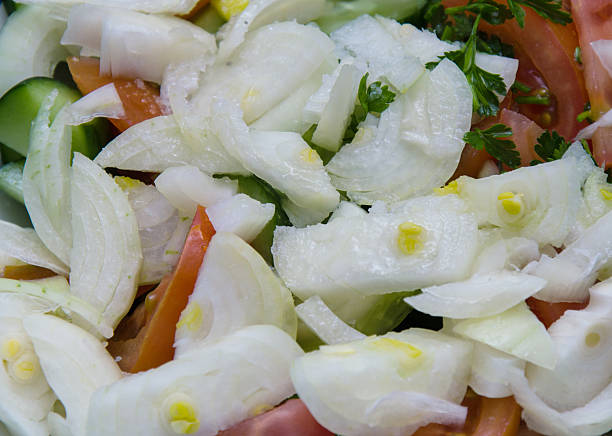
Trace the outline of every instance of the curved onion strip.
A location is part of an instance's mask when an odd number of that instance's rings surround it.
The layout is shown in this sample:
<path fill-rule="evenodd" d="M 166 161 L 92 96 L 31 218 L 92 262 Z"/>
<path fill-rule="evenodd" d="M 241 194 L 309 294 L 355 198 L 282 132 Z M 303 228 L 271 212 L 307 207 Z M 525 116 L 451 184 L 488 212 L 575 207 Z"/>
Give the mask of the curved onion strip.
<path fill-rule="evenodd" d="M 418 295 L 407 297 L 404 301 L 419 311 L 435 316 L 441 316 L 458 319 L 481 317 L 499 314 L 523 301 L 543 288 L 547 282 L 543 279 L 518 272 L 504 271 L 476 275 L 463 282 L 455 282 L 437 286 L 422 288 L 422 293 Z"/>
<path fill-rule="evenodd" d="M 244 42 L 247 32 L 255 30 L 261 27 L 275 22 L 290 21 L 295 20 L 300 23 L 306 23 L 317 18 L 324 12 L 326 5 L 325 0 L 251 0 L 241 14 L 233 16 L 230 21 L 222 31 L 223 38 L 219 46 L 218 58 L 222 61 L 228 58 L 233 52 L 238 47 Z"/>
<path fill-rule="evenodd" d="M 85 434 L 87 412 L 91 395 L 99 388 L 114 382 L 122 377 L 121 371 L 112 357 L 106 350 L 103 344 L 95 337 L 78 327 L 51 315 L 38 314 L 27 317 L 23 322 L 24 327 L 32 341 L 43 371 L 48 382 L 66 409 L 66 421 L 74 435 Z"/>
<path fill-rule="evenodd" d="M 87 4 L 114 7 L 133 10 L 153 14 L 175 14 L 177 15 L 189 13 L 197 4 L 199 0 L 24 0 L 23 3 L 47 5 L 54 5 L 58 4 L 72 6 L 70 5 Z"/>
<path fill-rule="evenodd" d="M 289 376 L 290 364 L 304 353 L 291 337 L 277 327 L 260 325 L 247 327 L 231 334 L 216 342 L 154 369 L 127 377 L 95 393 L 90 405 L 87 435 L 94 436 L 129 434 L 172 434 L 182 417 L 185 427 L 201 436 L 215 436 L 219 430 L 228 428 L 268 407 L 276 405 L 295 392 Z M 180 404 L 182 410 L 191 411 L 185 416 L 172 414 L 170 410 Z"/>
<path fill-rule="evenodd" d="M 268 324 L 277 326 L 292 336 L 296 336 L 297 322 L 292 295 L 257 252 L 245 242 L 234 234 L 219 232 L 213 236 L 200 269 L 197 282 L 177 325 L 175 340 L 176 355 L 181 356 L 204 343 L 211 343 L 245 326 L 257 324 Z"/>
<path fill-rule="evenodd" d="M 238 194 L 225 200 L 220 201 L 207 208 L 206 212 L 213 226 L 217 232 L 231 232 L 242 238 L 245 242 L 250 242 L 256 238 L 265 227 L 268 222 L 273 218 L 275 211 L 275 205 L 271 203 L 263 204 L 245 194 Z"/>
<path fill-rule="evenodd" d="M 332 345 L 364 339 L 367 336 L 351 327 L 335 315 L 319 296 L 314 296 L 309 298 L 304 302 L 296 307 L 297 316 L 327 344 Z"/>
<path fill-rule="evenodd" d="M 508 373 L 515 368 L 521 371 L 525 369 L 525 361 L 505 353 L 501 352 L 482 343 L 474 342 L 474 348 L 469 386 L 478 394 L 489 398 L 503 398 L 512 395 L 512 391 L 509 385 L 509 380 Z"/>
<path fill-rule="evenodd" d="M 72 219 L 72 226 L 74 234 L 71 256 L 71 270 L 70 279 L 72 293 L 80 298 L 89 302 L 102 310 L 104 318 L 108 324 L 115 326 L 131 306 L 136 292 L 136 286 L 142 262 L 142 254 L 136 218 L 127 197 L 109 175 L 104 172 L 100 167 L 82 155 L 76 153 L 73 160 L 71 188 L 73 210 Z"/>
<path fill-rule="evenodd" d="M 2 237 L 0 240 L 0 252 L 11 257 L 18 259 L 28 264 L 50 269 L 59 274 L 64 275 L 68 275 L 69 271 L 66 265 L 47 249 L 33 229 L 23 228 L 11 223 L 0 220 L 0 233 Z"/>

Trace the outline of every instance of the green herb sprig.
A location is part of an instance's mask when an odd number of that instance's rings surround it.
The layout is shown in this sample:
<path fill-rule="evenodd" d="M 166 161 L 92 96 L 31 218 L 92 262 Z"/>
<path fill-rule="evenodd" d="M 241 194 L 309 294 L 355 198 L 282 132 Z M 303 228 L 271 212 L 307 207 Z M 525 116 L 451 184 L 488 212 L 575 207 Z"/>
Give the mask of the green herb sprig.
<path fill-rule="evenodd" d="M 476 129 L 465 134 L 464 141 L 468 143 L 478 150 L 484 150 L 501 163 L 506 165 L 511 168 L 516 168 L 520 166 L 521 161 L 519 152 L 517 151 L 515 143 L 511 140 L 502 138 L 510 137 L 513 133 L 511 128 L 503 124 L 496 124 L 486 130 Z"/>

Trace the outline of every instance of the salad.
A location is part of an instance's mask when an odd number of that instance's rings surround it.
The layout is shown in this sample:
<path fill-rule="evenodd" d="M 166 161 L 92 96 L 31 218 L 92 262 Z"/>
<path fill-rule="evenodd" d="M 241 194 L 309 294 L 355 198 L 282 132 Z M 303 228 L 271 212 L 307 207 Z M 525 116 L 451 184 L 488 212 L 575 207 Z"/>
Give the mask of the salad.
<path fill-rule="evenodd" d="M 612 431 L 612 185 L 609 172 L 612 140 L 612 1 L 606 0 L 206 0 L 4 0 L 0 16 L 0 434 L 32 436 L 153 435 L 491 435 L 602 435 Z"/>

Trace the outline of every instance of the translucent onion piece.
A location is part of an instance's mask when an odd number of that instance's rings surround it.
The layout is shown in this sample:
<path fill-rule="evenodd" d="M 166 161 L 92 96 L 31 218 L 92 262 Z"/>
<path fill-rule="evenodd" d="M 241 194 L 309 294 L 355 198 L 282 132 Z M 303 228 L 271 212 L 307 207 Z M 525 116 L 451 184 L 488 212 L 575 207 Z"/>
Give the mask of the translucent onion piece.
<path fill-rule="evenodd" d="M 266 225 L 273 217 L 275 212 L 275 205 L 271 203 L 263 204 L 244 194 L 238 194 L 228 199 L 222 200 L 207 208 L 206 212 L 213 226 L 217 232 L 230 232 L 235 234 L 247 242 L 253 241 Z"/>
<path fill-rule="evenodd" d="M 39 4 L 49 4 L 72 5 L 85 3 L 86 4 L 114 7 L 134 10 L 147 13 L 158 14 L 175 14 L 177 15 L 189 13 L 197 4 L 198 0 L 51 0 L 25 0 L 24 3 Z"/>
<path fill-rule="evenodd" d="M 338 47 L 350 55 L 366 63 L 368 71 L 370 71 L 372 80 L 385 80 L 401 93 L 405 93 L 424 71 L 424 67 L 416 57 L 410 55 L 403 50 L 401 44 L 374 18 L 368 15 L 363 15 L 330 34 L 332 39 Z"/>
<path fill-rule="evenodd" d="M 182 313 L 178 323 L 175 338 L 176 356 L 181 356 L 187 352 L 200 348 L 203 343 L 211 343 L 248 325 L 269 324 L 277 326 L 293 337 L 296 335 L 297 319 L 291 294 L 258 253 L 244 241 L 232 233 L 217 232 L 212 239 L 199 272 L 197 281 L 188 303 Z"/>
<path fill-rule="evenodd" d="M 36 6 L 27 6 L 14 12 L 2 28 L 2 33 L 0 37 L 0 52 L 4 53 L 0 67 L 0 96 L 18 83 L 27 78 L 38 76 L 52 77 L 56 65 L 61 61 L 65 60 L 69 53 L 59 42 L 66 26 L 65 23 L 52 17 L 47 8 Z"/>
<path fill-rule="evenodd" d="M 55 89 L 45 99 L 33 123 L 30 135 L 30 144 L 26 161 L 23 172 L 23 185 L 24 201 L 37 234 L 51 252 L 67 265 L 69 265 L 72 236 L 70 221 L 70 162 L 71 139 L 69 130 L 62 121 L 63 115 L 58 113 L 54 123 L 50 126 L 50 112 L 58 93 Z"/>
<path fill-rule="evenodd" d="M 591 46 L 604 67 L 612 77 L 612 40 L 598 40 L 590 43 Z"/>
<path fill-rule="evenodd" d="M 112 118 L 120 118 L 125 116 L 125 113 L 122 102 L 113 83 L 109 83 L 89 93 L 71 105 L 65 115 L 66 117 L 65 122 L 69 125 L 79 125 L 90 121 L 97 117 Z"/>
<path fill-rule="evenodd" d="M 9 293 L 20 294 L 38 298 L 43 300 L 54 307 L 61 309 L 60 313 L 72 322 L 90 331 L 95 332 L 99 331 L 103 335 L 107 337 L 112 336 L 112 327 L 105 323 L 102 317 L 102 312 L 85 301 L 75 296 L 70 293 L 70 287 L 67 281 L 64 277 L 57 276 L 47 279 L 23 281 L 0 278 L 0 293 Z"/>
<path fill-rule="evenodd" d="M 161 116 L 136 124 L 118 136 L 105 147 L 96 158 L 95 162 L 101 166 L 106 168 L 110 167 L 131 170 L 153 172 L 161 172 L 173 166 L 193 165 L 207 173 L 224 172 L 226 168 L 220 163 L 216 163 L 214 156 L 201 150 L 196 150 L 188 144 L 173 116 Z"/>
<path fill-rule="evenodd" d="M 227 59 L 237 47 L 238 47 L 244 42 L 247 32 L 252 31 L 275 22 L 291 21 L 295 20 L 299 23 L 307 23 L 319 17 L 325 9 L 326 4 L 325 0 L 251 0 L 241 14 L 236 14 L 222 30 L 223 37 L 219 46 L 219 51 L 218 56 L 221 61 Z"/>
<path fill-rule="evenodd" d="M 198 205 L 208 207 L 220 201 L 229 199 L 237 193 L 237 182 L 227 179 L 215 179 L 203 173 L 197 168 L 193 166 L 184 166 L 180 167 L 172 167 L 167 169 L 158 176 L 155 181 L 155 185 L 164 197 L 185 216 L 194 216 Z"/>
<path fill-rule="evenodd" d="M 339 345 L 325 346 L 296 360 L 292 367 L 291 376 L 299 396 L 306 404 L 316 420 L 331 431 L 345 435 L 377 434 L 382 435 L 396 435 L 437 420 L 460 422 L 464 419 L 465 409 L 447 404 L 461 401 L 467 387 L 472 347 L 467 342 L 428 330 L 412 329 L 397 333 L 389 333 L 380 337 L 370 337 L 362 340 Z M 438 414 L 430 412 L 427 407 L 437 403 Z"/>
<path fill-rule="evenodd" d="M 405 299 L 406 303 L 418 310 L 433 316 L 442 316 L 457 319 L 475 318 L 495 315 L 507 310 L 533 295 L 545 286 L 546 281 L 540 278 L 519 272 L 499 271 L 486 274 L 476 275 L 465 281 L 449 283 L 444 285 L 422 288 L 422 293 Z"/>
<path fill-rule="evenodd" d="M 86 49 L 100 54 L 100 74 L 118 77 L 134 77 L 154 82 L 161 83 L 165 68 L 172 63 L 177 63 L 203 54 L 216 52 L 215 37 L 187 21 L 173 17 L 147 14 L 110 7 L 94 6 L 85 4 L 74 6 L 71 10 L 66 31 L 62 39 L 62 44 L 82 46 Z"/>
<path fill-rule="evenodd" d="M 557 364 L 553 371 L 531 365 L 528 365 L 526 374 L 531 386 L 539 397 L 556 410 L 564 411 L 583 406 L 587 403 L 612 382 L 612 311 L 612 280 L 598 284 L 591 288 L 589 305 L 584 309 L 579 311 L 568 311 L 548 329 L 558 356 Z"/>
<path fill-rule="evenodd" d="M 421 30 L 409 23 L 401 24 L 394 20 L 379 15 L 376 19 L 396 40 L 400 42 L 404 52 L 410 55 L 417 57 L 421 63 L 426 64 L 430 62 L 438 62 L 440 56 L 447 52 L 458 50 L 461 46 L 456 43 L 451 43 L 438 39 L 436 34 L 426 29 Z M 516 75 L 518 68 L 518 59 L 492 55 L 477 52 L 475 61 L 478 66 L 484 70 L 501 76 L 507 89 L 509 89 L 515 81 Z M 500 95 L 500 100 L 504 97 Z"/>
<path fill-rule="evenodd" d="M 403 95 L 398 95 L 396 99 L 382 115 L 377 127 L 363 126 L 351 144 L 344 146 L 326 166 L 336 188 L 348 192 L 349 198 L 360 204 L 372 204 L 376 199 L 390 203 L 416 195 L 425 195 L 445 183 L 455 170 L 464 146 L 463 136 L 470 128 L 472 97 L 465 76 L 454 63 L 444 59 L 431 73 L 425 72 L 416 84 Z"/>
<path fill-rule="evenodd" d="M 272 250 L 275 268 L 289 288 L 302 300 L 316 294 L 324 298 L 351 290 L 366 295 L 412 290 L 467 278 L 477 249 L 477 231 L 474 217 L 465 211 L 465 204 L 455 196 L 418 198 L 394 205 L 392 211 L 351 217 L 339 217 L 330 222 L 301 229 L 290 227 L 277 227 Z M 410 237 L 405 241 L 400 227 L 403 223 L 409 228 L 413 224 L 422 229 L 414 244 L 414 250 L 410 252 Z"/>
<path fill-rule="evenodd" d="M 355 107 L 355 103 L 357 96 L 360 78 L 357 68 L 351 65 L 343 64 L 338 67 L 332 84 L 329 88 L 328 99 L 321 109 L 316 121 L 317 125 L 312 137 L 312 142 L 321 147 L 336 152 L 342 144 L 343 137 Z M 330 86 L 325 83 L 324 86 Z M 307 111 L 308 107 L 304 109 Z"/>
<path fill-rule="evenodd" d="M 589 175 L 583 187 L 583 194 L 584 204 L 582 209 L 579 213 L 578 218 L 579 223 L 583 228 L 587 228 L 594 224 L 597 220 L 607 213 L 612 210 L 612 201 L 607 199 L 607 194 L 612 192 L 612 184 L 607 183 L 607 175 L 602 168 L 595 167 Z"/>
<path fill-rule="evenodd" d="M 76 153 L 73 160 L 71 188 L 73 210 L 72 217 L 72 226 L 74 234 L 71 256 L 71 269 L 70 280 L 72 293 L 100 309 L 106 322 L 114 328 L 132 305 L 142 262 L 142 253 L 136 217 L 127 196 L 113 180 L 111 176 L 106 173 L 97 165 L 82 155 Z"/>
<path fill-rule="evenodd" d="M 215 96 L 230 100 L 239 105 L 243 112 L 245 122 L 249 124 L 256 120 L 295 91 L 318 70 L 324 65 L 329 65 L 330 72 L 338 65 L 334 52 L 334 44 L 326 35 L 315 27 L 301 25 L 294 22 L 281 22 L 262 27 L 249 34 L 244 42 L 227 61 L 218 61 L 206 70 L 201 80 L 201 85 L 193 100 L 197 114 L 212 114 L 212 104 Z M 277 79 L 278 71 L 283 71 L 282 81 Z"/>
<path fill-rule="evenodd" d="M 163 276 L 170 272 L 178 261 L 178 252 L 173 244 L 175 239 L 180 241 L 180 250 L 184 243 L 191 220 L 186 217 L 179 216 L 177 211 L 155 187 L 143 183 L 126 177 L 115 178 L 115 180 L 128 195 L 128 199 L 135 214 L 138 225 L 143 257 L 143 263 L 139 278 L 139 285 L 159 283 Z M 177 254 L 168 256 L 169 251 Z M 186 221 L 187 225 L 182 224 Z"/>
<path fill-rule="evenodd" d="M 175 434 L 181 423 L 181 415 L 172 413 L 173 405 L 189 412 L 184 415 L 184 428 L 203 436 L 213 436 L 222 430 L 279 403 L 295 392 L 289 376 L 290 364 L 304 353 L 291 337 L 275 326 L 251 326 L 230 334 L 219 341 L 154 369 L 127 377 L 95 393 L 90 404 L 87 434 L 93 436 L 146 434 L 151 435 Z"/>
<path fill-rule="evenodd" d="M 0 253 L 10 256 L 31 265 L 34 265 L 50 269 L 59 274 L 68 275 L 69 270 L 66 265 L 47 249 L 33 229 L 23 228 L 11 223 L 0 220 L 0 234 L 2 237 L 0 240 Z"/>
<path fill-rule="evenodd" d="M 66 409 L 66 421 L 74 435 L 87 434 L 85 430 L 88 408 L 91 395 L 99 388 L 110 384 L 122 378 L 121 372 L 113 358 L 98 339 L 76 326 L 53 316 L 40 314 L 30 316 L 24 319 L 23 324 L 34 345 L 34 349 L 39 358 L 42 369 L 49 384 Z"/>
<path fill-rule="evenodd" d="M 530 239 L 518 237 L 505 239 L 498 239 L 500 236 L 496 229 L 492 233 L 495 242 L 486 241 L 473 267 L 474 274 L 485 274 L 498 271 L 505 269 L 517 271 L 523 268 L 531 262 L 540 259 L 540 251 L 537 242 Z"/>
<path fill-rule="evenodd" d="M 612 110 L 607 112 L 603 115 L 596 121 L 588 126 L 582 129 L 577 135 L 575 139 L 578 140 L 587 140 L 592 138 L 596 131 L 600 128 L 604 128 L 612 126 Z"/>
<path fill-rule="evenodd" d="M 341 201 L 336 209 L 329 218 L 328 222 L 341 218 L 360 217 L 366 216 L 367 212 L 362 208 L 354 203 L 347 201 Z"/>
<path fill-rule="evenodd" d="M 210 130 L 211 112 L 209 107 L 200 108 L 193 102 L 193 98 L 206 83 L 204 74 L 214 60 L 214 56 L 202 56 L 189 61 L 169 66 L 166 70 L 161 89 L 161 96 L 172 111 L 175 120 L 183 139 L 181 140 L 174 139 L 172 143 L 178 143 L 170 149 L 170 156 L 178 155 L 178 160 L 188 159 L 183 165 L 194 165 L 211 175 L 217 173 L 249 174 L 238 161 L 228 154 L 219 140 Z M 171 136 L 175 139 L 176 134 L 172 126 Z M 161 161 L 162 165 L 167 156 L 163 155 Z M 138 133 L 146 135 L 145 129 Z M 177 160 L 175 156 L 170 160 Z M 193 159 L 190 163 L 189 158 Z"/>
<path fill-rule="evenodd" d="M 557 358 L 553 342 L 543 325 L 523 302 L 500 314 L 492 316 L 458 321 L 452 329 L 453 332 L 476 341 L 481 342 L 491 347 L 548 369 L 554 368 Z"/>
<path fill-rule="evenodd" d="M 322 221 L 334 210 L 339 201 L 339 194 L 332 185 L 320 158 L 299 135 L 293 132 L 270 132 L 250 131 L 242 119 L 240 110 L 230 102 L 223 100 L 216 100 L 215 107 L 214 131 L 230 154 L 235 157 L 251 172 L 267 182 L 273 187 L 287 195 L 290 201 L 301 208 L 310 210 L 313 216 L 308 225 Z"/>
<path fill-rule="evenodd" d="M 297 314 L 302 321 L 322 340 L 327 344 L 332 345 L 364 339 L 366 336 L 348 325 L 332 312 L 319 296 L 312 296 L 296 307 Z"/>
<path fill-rule="evenodd" d="M 575 168 L 578 162 L 572 157 L 530 167 L 526 167 L 502 174 L 479 179 L 473 179 L 465 176 L 458 179 L 459 195 L 469 203 L 477 215 L 480 225 L 485 226 L 495 226 L 501 228 L 510 235 L 519 235 L 536 241 L 541 244 L 550 244 L 560 247 L 576 222 L 577 211 L 581 200 L 581 187 L 585 179 Z"/>
<path fill-rule="evenodd" d="M 551 302 L 568 301 L 580 302 L 585 300 L 588 295 L 588 288 L 595 283 L 598 271 L 608 263 L 612 256 L 612 212 L 608 212 L 594 224 L 583 232 L 579 238 L 568 246 L 554 258 L 544 255 L 540 261 L 529 265 L 526 270 L 531 274 L 546 279 L 548 283 L 546 287 L 536 295 L 536 298 Z"/>
<path fill-rule="evenodd" d="M 526 363 L 522 360 L 505 353 L 501 352 L 482 343 L 474 342 L 474 347 L 472 365 L 469 385 L 477 394 L 490 398 L 503 398 L 512 395 L 508 374 L 515 368 L 523 372 Z"/>

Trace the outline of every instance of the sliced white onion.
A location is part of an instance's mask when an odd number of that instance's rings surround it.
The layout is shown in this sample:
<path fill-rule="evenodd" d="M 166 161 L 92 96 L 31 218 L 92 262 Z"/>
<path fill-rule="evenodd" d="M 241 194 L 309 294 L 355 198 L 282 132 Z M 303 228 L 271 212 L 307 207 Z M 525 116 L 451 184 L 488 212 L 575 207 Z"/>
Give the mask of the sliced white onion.
<path fill-rule="evenodd" d="M 94 391 L 103 386 L 113 383 L 122 377 L 121 372 L 113 358 L 98 339 L 76 326 L 51 315 L 38 314 L 27 317 L 23 322 L 24 327 L 32 341 L 41 366 L 47 381 L 66 409 L 66 421 L 74 435 L 87 434 L 85 430 L 89 400 Z"/>
<path fill-rule="evenodd" d="M 597 220 L 607 213 L 612 210 L 612 201 L 606 199 L 607 192 L 612 192 L 612 185 L 607 182 L 607 175 L 602 168 L 595 167 L 589 175 L 583 187 L 583 196 L 584 204 L 582 209 L 579 213 L 578 219 L 579 223 L 584 228 L 578 232 L 578 236 L 587 228 L 594 224 Z"/>
<path fill-rule="evenodd" d="M 197 168 L 193 166 L 184 166 L 180 167 L 172 167 L 165 170 L 155 179 L 155 185 L 161 194 L 175 207 L 185 216 L 194 216 L 198 205 L 208 207 L 220 201 L 228 199 L 237 193 L 237 182 L 226 179 L 215 179 L 203 173 Z"/>
<path fill-rule="evenodd" d="M 111 118 L 120 118 L 125 116 L 125 111 L 121 100 L 118 94 L 114 83 L 109 83 L 87 94 L 68 107 L 68 111 L 64 113 L 66 125 L 78 125 L 86 123 L 98 117 Z"/>
<path fill-rule="evenodd" d="M 95 393 L 90 404 L 87 434 L 93 436 L 145 434 L 174 434 L 182 423 L 183 433 L 196 433 L 203 436 L 214 436 L 220 431 L 260 412 L 267 407 L 274 406 L 295 392 L 289 376 L 289 369 L 292 361 L 304 353 L 289 335 L 274 326 L 251 326 L 230 334 L 219 341 L 157 368 L 127 377 Z M 173 406 L 189 412 L 181 416 L 173 412 Z"/>
<path fill-rule="evenodd" d="M 187 21 L 173 17 L 157 15 L 149 15 L 123 9 L 83 4 L 74 6 L 71 10 L 66 31 L 62 38 L 62 44 L 83 46 L 87 51 L 100 54 L 100 73 L 117 77 L 131 77 L 161 83 L 165 68 L 172 63 L 177 63 L 203 54 L 216 52 L 215 37 Z"/>
<path fill-rule="evenodd" d="M 325 346 L 296 360 L 292 367 L 291 376 L 297 392 L 317 421 L 331 431 L 345 435 L 373 434 L 388 435 L 403 434 L 403 430 L 412 430 L 429 422 L 460 422 L 465 416 L 465 409 L 448 404 L 460 402 L 466 392 L 472 348 L 470 343 L 435 332 L 411 328 L 400 333 L 390 333 L 380 337 L 370 337 L 362 340 L 339 345 Z"/>
<path fill-rule="evenodd" d="M 176 356 L 181 356 L 201 346 L 215 341 L 248 325 L 261 324 L 271 324 L 283 329 L 290 335 L 296 337 L 297 319 L 291 294 L 258 253 L 244 241 L 232 233 L 217 232 L 213 237 L 209 245 L 192 294 L 179 320 L 175 337 Z"/>
<path fill-rule="evenodd" d="M 469 319 L 456 322 L 452 328 L 453 332 L 470 339 L 481 342 L 491 347 L 548 369 L 554 368 L 557 358 L 553 342 L 545 327 L 529 309 L 525 303 L 521 303 L 500 314 L 487 317 Z"/>
<path fill-rule="evenodd" d="M 193 97 L 205 83 L 204 73 L 215 58 L 211 56 L 204 56 L 185 62 L 169 66 L 166 70 L 161 89 L 161 97 L 171 109 L 175 122 L 178 124 L 181 140 L 174 139 L 171 144 L 178 144 L 172 148 L 169 156 L 164 155 L 160 157 L 158 165 L 163 165 L 163 160 L 170 156 L 172 161 L 178 159 L 173 156 L 177 152 L 182 165 L 195 165 L 208 174 L 222 173 L 249 174 L 238 161 L 228 154 L 219 140 L 210 130 L 211 114 L 209 108 L 198 108 L 193 101 Z M 173 126 L 171 131 L 172 139 L 177 137 Z M 144 128 L 139 134 L 146 135 Z M 165 133 L 160 132 L 162 141 Z M 164 168 L 177 165 L 166 165 Z"/>
<path fill-rule="evenodd" d="M 213 226 L 217 232 L 230 232 L 235 234 L 248 243 L 255 239 L 273 217 L 275 212 L 275 205 L 271 203 L 263 204 L 244 194 L 238 194 L 227 199 L 218 202 L 211 206 L 207 207 L 206 212 Z"/>
<path fill-rule="evenodd" d="M 608 263 L 612 257 L 612 212 L 608 212 L 594 224 L 583 232 L 578 239 L 566 247 L 563 251 L 553 258 L 544 255 L 539 262 L 528 265 L 526 270 L 531 274 L 546 279 L 548 283 L 546 287 L 536 295 L 536 298 L 551 302 L 570 301 L 580 302 L 585 300 L 588 295 L 588 288 L 595 283 L 598 271 Z"/>
<path fill-rule="evenodd" d="M 364 339 L 366 336 L 348 325 L 332 312 L 322 299 L 318 296 L 314 296 L 309 298 L 304 302 L 296 307 L 297 316 L 322 340 L 327 344 L 332 345 Z"/>
<path fill-rule="evenodd" d="M 191 221 L 187 217 L 179 216 L 178 212 L 155 187 L 147 185 L 136 180 L 125 177 L 116 177 L 115 181 L 128 195 L 128 199 L 137 219 L 143 258 L 143 262 L 139 277 L 139 285 L 159 283 L 163 276 L 171 272 L 178 261 L 178 253 L 173 243 L 175 239 L 179 240 L 181 249 L 185 239 Z M 169 256 L 169 251 L 177 254 Z"/>
<path fill-rule="evenodd" d="M 530 384 L 538 396 L 555 409 L 561 411 L 570 410 L 584 405 L 590 401 L 612 381 L 612 319 L 612 281 L 606 281 L 591 288 L 589 305 L 585 309 L 577 311 L 566 311 L 562 317 L 550 326 L 548 330 L 554 344 L 558 358 L 557 364 L 553 371 L 531 365 L 527 367 L 526 374 Z"/>
<path fill-rule="evenodd" d="M 388 31 L 374 18 L 368 15 L 363 15 L 330 34 L 332 39 L 338 47 L 350 55 L 366 63 L 373 80 L 385 80 L 401 93 L 405 93 L 424 71 L 424 67 L 416 57 L 409 55 Z"/>
<path fill-rule="evenodd" d="M 474 342 L 474 347 L 472 365 L 469 385 L 477 394 L 490 398 L 504 398 L 512 395 L 508 374 L 515 368 L 523 372 L 525 365 L 525 361 L 505 353 L 501 352 L 482 343 Z"/>
<path fill-rule="evenodd" d="M 328 223 L 336 219 L 342 218 L 359 217 L 366 216 L 367 212 L 362 208 L 354 203 L 347 201 L 341 201 L 336 209 L 329 218 Z"/>
<path fill-rule="evenodd" d="M 576 221 L 577 211 L 582 197 L 581 187 L 586 177 L 574 169 L 578 163 L 573 157 L 530 167 L 526 167 L 502 174 L 479 179 L 474 179 L 464 176 L 458 179 L 459 195 L 468 201 L 478 218 L 480 225 L 500 227 L 506 234 L 522 236 L 536 241 L 540 244 L 551 244 L 558 247 L 562 245 Z"/>
<path fill-rule="evenodd" d="M 0 220 L 0 251 L 1 253 L 20 260 L 28 264 L 50 269 L 59 274 L 68 275 L 69 270 L 67 266 L 47 249 L 33 229 L 23 228 L 11 223 Z"/>
<path fill-rule="evenodd" d="M 530 239 L 518 237 L 505 239 L 501 238 L 497 230 L 492 230 L 493 241 L 488 241 L 484 243 L 480 253 L 473 267 L 474 274 L 485 274 L 505 269 L 517 271 L 523 268 L 531 262 L 540 259 L 540 251 L 537 242 Z"/>
<path fill-rule="evenodd" d="M 362 127 L 351 144 L 344 146 L 327 165 L 335 187 L 348 193 L 349 198 L 360 204 L 371 204 L 376 200 L 393 202 L 417 195 L 424 195 L 444 184 L 456 169 L 464 144 L 462 137 L 469 129 L 471 122 L 472 95 L 464 75 L 452 61 L 444 60 L 431 72 L 424 73 L 415 85 L 397 98 L 382 115 L 377 127 Z"/>
<path fill-rule="evenodd" d="M 59 307 L 63 315 L 72 322 L 91 332 L 98 332 L 107 337 L 112 336 L 112 327 L 105 323 L 102 317 L 102 311 L 96 308 L 87 302 L 71 294 L 69 285 L 66 278 L 59 276 L 46 279 L 23 281 L 0 278 L 0 293 L 10 293 L 26 295 L 44 300 L 55 307 Z"/>
<path fill-rule="evenodd" d="M 326 4 L 325 0 L 251 0 L 241 14 L 236 14 L 222 30 L 223 37 L 219 46 L 219 51 L 218 56 L 221 61 L 226 60 L 232 53 L 232 52 L 244 42 L 247 32 L 252 31 L 275 22 L 291 21 L 295 20 L 299 23 L 307 23 L 317 18 L 324 12 Z"/>
<path fill-rule="evenodd" d="M 73 246 L 70 258 L 71 262 L 70 280 L 72 293 L 82 299 L 100 308 L 107 323 L 114 327 L 130 308 L 134 299 L 142 261 L 142 253 L 136 217 L 126 195 L 107 173 L 94 163 L 81 154 L 75 153 L 73 162 L 71 186 L 72 209 Z"/>
<path fill-rule="evenodd" d="M 339 202 L 339 194 L 332 185 L 320 158 L 296 132 L 274 132 L 250 131 L 242 118 L 240 110 L 230 102 L 216 99 L 215 108 L 216 115 L 213 122 L 214 133 L 218 136 L 229 153 L 235 157 L 250 171 L 286 195 L 293 203 L 302 208 L 310 210 L 314 215 L 308 224 L 313 224 L 326 218 Z"/>
<path fill-rule="evenodd" d="M 582 129 L 576 136 L 575 140 L 584 140 L 591 139 L 595 133 L 599 128 L 604 128 L 612 126 L 612 109 L 603 115 L 596 121 L 588 126 Z"/>
<path fill-rule="evenodd" d="M 434 316 L 441 316 L 456 319 L 463 319 L 490 316 L 498 314 L 507 310 L 533 295 L 545 286 L 546 281 L 540 278 L 519 272 L 503 271 L 476 275 L 465 281 L 449 283 L 444 285 L 422 288 L 422 293 L 418 295 L 407 297 L 404 301 L 421 312 Z"/>
<path fill-rule="evenodd" d="M 418 198 L 397 204 L 389 212 L 350 217 L 339 217 L 330 222 L 301 229 L 292 227 L 277 227 L 272 250 L 276 269 L 290 289 L 302 300 L 316 294 L 324 297 L 348 291 L 356 291 L 363 295 L 380 294 L 418 289 L 428 286 L 466 279 L 477 250 L 477 230 L 474 217 L 466 211 L 464 203 L 455 196 L 438 197 L 438 196 Z M 408 230 L 413 224 L 420 233 L 416 238 L 414 251 L 410 250 L 410 244 L 406 247 L 402 242 L 409 242 L 410 235 L 404 235 L 400 227 L 404 224 Z"/>
<path fill-rule="evenodd" d="M 215 97 L 219 97 L 232 101 L 243 110 L 245 123 L 249 124 L 256 120 L 293 93 L 318 70 L 324 65 L 328 65 L 331 72 L 338 64 L 333 52 L 335 46 L 328 36 L 315 27 L 301 25 L 294 22 L 281 22 L 262 27 L 249 34 L 243 44 L 226 60 L 216 62 L 206 70 L 202 77 L 200 86 L 194 98 L 195 111 L 199 116 L 214 115 L 212 105 Z M 278 80 L 278 71 L 283 71 L 282 80 Z"/>
<path fill-rule="evenodd" d="M 199 0 L 24 0 L 24 3 L 37 4 L 53 4 L 68 5 L 87 4 L 114 7 L 154 14 L 168 14 L 177 15 L 189 13 L 197 4 Z"/>
<path fill-rule="evenodd" d="M 36 6 L 26 6 L 12 13 L 10 17 L 2 28 L 0 36 L 0 53 L 2 53 L 2 62 L 0 66 L 0 96 L 18 83 L 27 78 L 38 76 L 52 77 L 56 65 L 67 58 L 70 52 L 60 45 L 60 40 L 66 26 L 65 23 L 52 17 L 47 8 Z"/>

